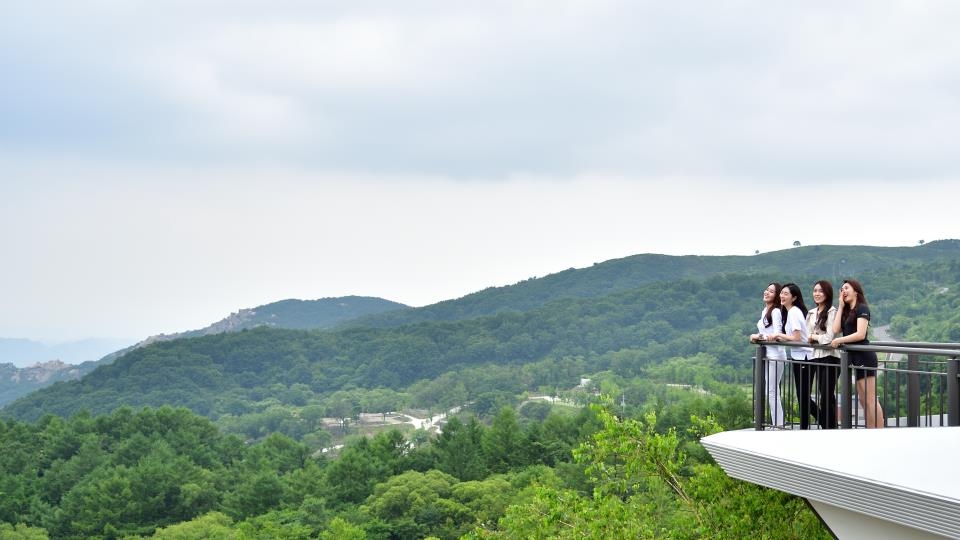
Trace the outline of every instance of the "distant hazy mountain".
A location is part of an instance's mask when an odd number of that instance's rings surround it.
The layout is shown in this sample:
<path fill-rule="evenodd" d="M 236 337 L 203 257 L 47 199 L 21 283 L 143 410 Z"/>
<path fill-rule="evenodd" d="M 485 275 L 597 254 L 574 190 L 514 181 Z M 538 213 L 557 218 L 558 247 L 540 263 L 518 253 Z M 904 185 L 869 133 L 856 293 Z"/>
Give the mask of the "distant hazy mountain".
<path fill-rule="evenodd" d="M 899 315 L 904 323 L 919 301 L 934 307 L 937 314 L 952 300 L 943 294 L 960 281 L 960 242 L 951 241 L 909 248 L 876 248 L 857 246 L 812 246 L 752 257 L 679 257 L 639 255 L 480 292 L 423 308 L 403 309 L 352 320 L 334 331 L 314 332 L 262 327 L 246 332 L 225 332 L 253 320 L 280 321 L 293 312 L 294 304 L 277 303 L 232 315 L 196 339 L 165 340 L 136 350 L 80 379 L 40 390 L 5 407 L 0 414 L 34 421 L 45 413 L 69 415 L 82 408 L 98 414 L 120 406 L 186 406 L 209 417 L 251 415 L 251 422 L 269 421 L 262 408 L 266 396 L 290 407 L 334 405 L 340 391 L 416 393 L 429 396 L 451 393 L 450 403 L 460 403 L 495 392 L 519 393 L 532 388 L 568 384 L 589 371 L 613 370 L 635 375 L 670 358 L 706 354 L 730 373 L 730 380 L 749 380 L 752 367 L 747 339 L 756 318 L 761 287 L 773 279 L 808 284 L 819 278 L 855 275 L 867 287 L 876 322 L 883 325 Z"/>
<path fill-rule="evenodd" d="M 10 363 L 0 363 L 0 406 L 13 401 L 34 391 L 60 381 L 76 380 L 93 369 L 95 365 L 91 362 L 85 362 L 77 366 L 64 363 L 58 360 L 53 360 L 45 362 L 39 362 L 27 367 L 18 367 Z"/>
<path fill-rule="evenodd" d="M 239 331 L 256 327 L 269 327 L 289 329 L 322 329 L 332 327 L 358 317 L 411 308 L 402 304 L 375 297 L 348 296 L 313 300 L 289 299 L 238 311 L 220 321 L 198 330 L 152 336 L 133 345 L 129 345 L 131 340 L 91 339 L 53 346 L 25 339 L 0 339 L 0 407 L 22 396 L 56 382 L 79 379 L 100 365 L 108 364 L 130 351 L 157 342 Z"/>
<path fill-rule="evenodd" d="M 288 299 L 252 308 L 244 309 L 204 328 L 172 334 L 162 334 L 148 338 L 135 346 L 141 346 L 155 342 L 223 333 L 263 326 L 290 329 L 319 329 L 330 328 L 359 317 L 379 314 L 390 311 L 411 309 L 408 306 L 380 298 L 357 296 L 342 297 L 311 300 Z"/>
<path fill-rule="evenodd" d="M 66 364 L 77 364 L 87 361 L 96 360 L 111 352 L 130 345 L 135 339 L 105 338 L 92 338 L 53 344 L 47 344 L 28 339 L 0 337 L 0 364 L 11 364 L 19 368 L 32 366 L 38 363 L 43 363 L 58 360 Z"/>

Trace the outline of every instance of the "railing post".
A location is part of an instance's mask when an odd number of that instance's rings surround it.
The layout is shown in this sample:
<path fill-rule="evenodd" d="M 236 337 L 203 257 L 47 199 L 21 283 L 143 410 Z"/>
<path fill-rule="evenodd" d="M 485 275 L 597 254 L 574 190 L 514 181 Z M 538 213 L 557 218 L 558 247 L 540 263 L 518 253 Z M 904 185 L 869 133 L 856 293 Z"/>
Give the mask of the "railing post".
<path fill-rule="evenodd" d="M 907 398 L 908 402 L 907 419 L 907 423 L 908 427 L 920 427 L 920 374 L 916 373 L 919 369 L 919 357 L 915 354 L 909 354 L 907 357 L 907 368 L 909 372 L 907 379 Z"/>
<path fill-rule="evenodd" d="M 852 387 L 850 377 L 849 359 L 846 351 L 838 348 L 837 352 L 840 359 L 841 397 L 841 413 L 840 426 L 843 430 L 852 428 L 852 411 L 851 407 Z"/>
<path fill-rule="evenodd" d="M 947 367 L 948 411 L 948 426 L 960 426 L 960 380 L 957 379 L 960 374 L 960 359 L 953 357 L 948 360 Z"/>
<path fill-rule="evenodd" d="M 764 429 L 766 395 L 765 386 L 765 363 L 764 359 L 766 355 L 765 347 L 762 345 L 758 345 L 754 362 L 754 426 L 756 431 L 763 431 Z"/>

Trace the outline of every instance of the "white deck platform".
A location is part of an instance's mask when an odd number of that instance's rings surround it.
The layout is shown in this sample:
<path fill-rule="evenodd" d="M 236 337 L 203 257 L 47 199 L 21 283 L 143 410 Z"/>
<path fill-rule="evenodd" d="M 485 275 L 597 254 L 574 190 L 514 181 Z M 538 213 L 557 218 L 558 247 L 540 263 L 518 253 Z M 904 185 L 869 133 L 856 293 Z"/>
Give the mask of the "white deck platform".
<path fill-rule="evenodd" d="M 935 428 L 828 430 L 729 431 L 705 437 L 701 442 L 723 469 L 732 477 L 779 490 L 806 498 L 837 537 L 843 539 L 960 538 L 960 427 Z"/>

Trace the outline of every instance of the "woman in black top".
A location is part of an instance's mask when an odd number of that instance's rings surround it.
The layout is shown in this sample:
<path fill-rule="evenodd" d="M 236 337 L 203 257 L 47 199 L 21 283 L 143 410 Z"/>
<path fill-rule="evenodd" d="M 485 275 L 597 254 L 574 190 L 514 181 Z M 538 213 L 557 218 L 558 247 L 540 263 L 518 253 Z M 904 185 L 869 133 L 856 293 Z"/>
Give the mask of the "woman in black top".
<path fill-rule="evenodd" d="M 834 334 L 842 333 L 843 337 L 836 337 L 830 345 L 836 347 L 843 344 L 858 345 L 868 345 L 867 334 L 870 318 L 870 312 L 862 286 L 857 280 L 849 279 L 844 281 L 840 291 L 840 302 L 837 315 L 834 320 Z M 876 394 L 876 369 L 878 365 L 878 359 L 875 352 L 857 351 L 848 351 L 848 356 L 852 365 L 860 369 L 855 369 L 857 392 L 864 410 L 866 427 L 880 428 L 884 426 L 884 414 Z"/>

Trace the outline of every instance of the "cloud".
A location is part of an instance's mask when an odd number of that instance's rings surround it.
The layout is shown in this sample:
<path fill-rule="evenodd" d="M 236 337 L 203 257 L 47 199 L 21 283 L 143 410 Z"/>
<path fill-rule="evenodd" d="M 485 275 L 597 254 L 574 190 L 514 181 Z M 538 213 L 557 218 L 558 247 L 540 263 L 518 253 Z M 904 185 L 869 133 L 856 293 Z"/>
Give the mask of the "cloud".
<path fill-rule="evenodd" d="M 605 2 L 493 2 L 470 6 L 431 2 L 407 3 L 361 2 L 349 7 L 295 2 L 192 3 L 102 2 L 89 6 L 66 6 L 60 15 L 23 7 L 5 25 L 0 68 L 14 81 L 0 110 L 10 121 L 0 132 L 0 142 L 40 152 L 47 148 L 114 159 L 208 162 L 297 163 L 308 168 L 477 177 L 522 173 L 547 174 L 605 169 L 635 176 L 671 174 L 823 178 L 832 175 L 898 179 L 955 175 L 953 126 L 958 122 L 956 51 L 950 44 L 960 12 L 950 4 L 872 3 L 796 7 L 737 2 L 720 5 Z"/>
<path fill-rule="evenodd" d="M 494 1 L 468 4 L 419 0 L 406 2 L 200 1 L 99 0 L 95 2 L 12 3 L 0 15 L 0 248 L 16 264 L 0 268 L 1 296 L 19 320 L 0 321 L 0 327 L 38 336 L 145 334 L 202 326 L 230 311 L 284 298 L 371 294 L 417 305 L 632 253 L 747 254 L 802 243 L 906 245 L 954 236 L 946 219 L 957 194 L 960 50 L 953 45 L 960 4 L 868 1 L 798 6 L 757 2 Z M 783 240 L 764 218 L 837 212 L 852 203 L 870 214 L 870 226 L 850 233 L 824 228 Z"/>

